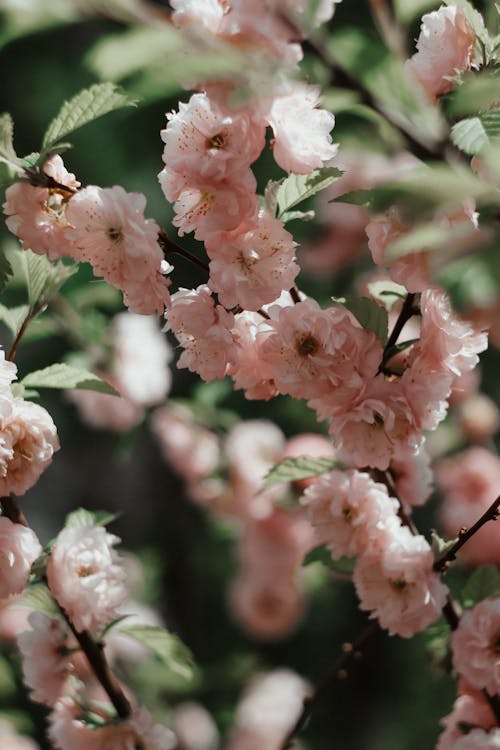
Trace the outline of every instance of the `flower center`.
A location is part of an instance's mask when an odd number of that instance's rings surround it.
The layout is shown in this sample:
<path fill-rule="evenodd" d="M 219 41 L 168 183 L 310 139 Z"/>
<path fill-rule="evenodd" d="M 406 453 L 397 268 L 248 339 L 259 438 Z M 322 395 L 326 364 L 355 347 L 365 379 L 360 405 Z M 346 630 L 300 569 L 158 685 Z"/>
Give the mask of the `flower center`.
<path fill-rule="evenodd" d="M 222 133 L 218 133 L 211 137 L 207 139 L 206 144 L 208 149 L 219 149 L 223 147 L 225 143 L 225 138 Z"/>
<path fill-rule="evenodd" d="M 115 243 L 121 241 L 123 237 L 122 233 L 121 228 L 114 227 L 110 227 L 107 231 L 107 235 L 111 242 Z"/>
<path fill-rule="evenodd" d="M 408 585 L 403 575 L 402 575 L 397 578 L 390 581 L 391 586 L 397 591 L 399 592 L 404 591 L 404 590 L 407 586 Z"/>
<path fill-rule="evenodd" d="M 319 346 L 318 342 L 312 335 L 308 335 L 298 340 L 296 346 L 297 351 L 300 356 L 303 357 L 314 354 L 318 350 Z"/>

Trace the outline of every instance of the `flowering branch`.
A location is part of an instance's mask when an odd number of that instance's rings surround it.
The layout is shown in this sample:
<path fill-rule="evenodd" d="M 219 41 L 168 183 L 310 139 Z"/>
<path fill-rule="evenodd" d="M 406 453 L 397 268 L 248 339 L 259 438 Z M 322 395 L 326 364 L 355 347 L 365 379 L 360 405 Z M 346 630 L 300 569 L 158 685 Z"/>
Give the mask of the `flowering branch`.
<path fill-rule="evenodd" d="M 209 269 L 208 265 L 187 250 L 179 246 L 168 237 L 165 230 L 161 229 L 158 235 L 158 241 L 160 246 L 164 253 L 173 253 L 178 254 L 205 271 L 208 275 Z"/>
<path fill-rule="evenodd" d="M 399 337 L 407 321 L 414 315 L 418 314 L 418 309 L 414 306 L 415 294 L 413 293 L 408 293 L 406 297 L 398 317 L 390 335 L 384 348 L 382 359 L 379 369 L 379 372 L 383 372 L 386 364 L 397 352 L 396 345 Z"/>
<path fill-rule="evenodd" d="M 348 676 L 347 670 L 353 660 L 359 660 L 362 655 L 362 649 L 371 636 L 380 631 L 379 623 L 375 621 L 368 624 L 361 632 L 353 642 L 347 642 L 342 645 L 342 654 L 335 663 L 333 667 L 318 683 L 311 694 L 304 698 L 302 711 L 296 722 L 287 735 L 282 745 L 280 750 L 290 750 L 292 747 L 292 742 L 294 738 L 306 725 L 310 717 L 314 704 L 322 693 L 336 681 L 344 679 Z"/>
<path fill-rule="evenodd" d="M 446 570 L 450 562 L 456 559 L 457 553 L 466 542 L 475 534 L 476 534 L 485 523 L 496 520 L 500 512 L 500 494 L 487 510 L 478 520 L 475 524 L 468 529 L 462 530 L 459 533 L 457 542 L 440 558 L 434 563 L 434 570 L 437 572 L 442 572 Z"/>

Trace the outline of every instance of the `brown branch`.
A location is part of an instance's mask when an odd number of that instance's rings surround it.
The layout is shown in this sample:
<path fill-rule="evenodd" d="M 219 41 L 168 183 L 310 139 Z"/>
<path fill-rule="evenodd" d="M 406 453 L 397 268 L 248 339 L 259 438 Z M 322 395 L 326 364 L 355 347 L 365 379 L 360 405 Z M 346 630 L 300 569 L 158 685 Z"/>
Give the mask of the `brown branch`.
<path fill-rule="evenodd" d="M 413 316 L 419 313 L 418 312 L 414 305 L 415 297 L 415 293 L 409 293 L 406 297 L 398 317 L 385 346 L 384 349 L 381 363 L 379 367 L 379 372 L 384 372 L 386 364 L 397 352 L 396 345 L 399 337 L 407 321 Z"/>
<path fill-rule="evenodd" d="M 30 309 L 27 315 L 18 331 L 12 344 L 6 359 L 11 362 L 14 360 L 16 354 L 17 348 L 28 326 L 32 319 L 36 314 L 33 309 Z"/>
<path fill-rule="evenodd" d="M 14 523 L 20 524 L 26 527 L 28 527 L 27 521 L 23 513 L 13 498 L 7 496 L 0 498 L 0 503 L 3 515 L 5 516 Z"/>
<path fill-rule="evenodd" d="M 158 236 L 158 241 L 161 248 L 165 254 L 170 253 L 174 253 L 179 255 L 195 265 L 202 269 L 208 274 L 209 272 L 209 268 L 207 264 L 187 250 L 179 246 L 169 238 L 164 229 L 160 229 Z"/>
<path fill-rule="evenodd" d="M 298 304 L 301 301 L 299 293 L 296 287 L 292 287 L 289 291 L 290 294 L 294 303 L 294 304 Z"/>
<path fill-rule="evenodd" d="M 450 562 L 456 559 L 457 553 L 461 548 L 472 536 L 478 532 L 485 523 L 496 520 L 500 513 L 499 509 L 500 505 L 500 494 L 487 510 L 478 520 L 475 524 L 468 529 L 460 531 L 457 542 L 440 558 L 434 563 L 434 570 L 439 573 L 446 570 Z"/>
<path fill-rule="evenodd" d="M 312 693 L 304 698 L 302 711 L 295 724 L 290 730 L 284 740 L 280 750 L 290 750 L 292 747 L 292 742 L 294 738 L 306 725 L 311 715 L 314 704 L 322 693 L 337 681 L 344 679 L 348 676 L 347 670 L 352 661 L 359 659 L 362 655 L 361 650 L 374 633 L 380 632 L 380 625 L 375 621 L 367 625 L 352 643 L 344 643 L 342 647 L 343 653 L 335 663 L 333 667 L 317 684 Z"/>

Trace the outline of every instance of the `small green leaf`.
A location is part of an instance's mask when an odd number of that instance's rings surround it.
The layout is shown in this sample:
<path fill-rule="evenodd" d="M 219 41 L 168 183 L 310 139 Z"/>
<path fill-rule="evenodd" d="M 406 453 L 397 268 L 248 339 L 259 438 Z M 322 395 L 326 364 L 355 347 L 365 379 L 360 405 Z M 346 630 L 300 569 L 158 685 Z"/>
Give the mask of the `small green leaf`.
<path fill-rule="evenodd" d="M 368 289 L 371 296 L 382 303 L 389 312 L 398 300 L 406 298 L 407 292 L 403 286 L 389 280 L 380 280 L 368 284 Z"/>
<path fill-rule="evenodd" d="M 346 557 L 344 556 L 337 560 L 333 560 L 329 551 L 323 544 L 314 548 L 307 553 L 302 563 L 303 567 L 307 566 L 313 563 L 320 563 L 335 572 L 344 575 L 351 575 L 354 569 L 355 562 L 354 558 Z"/>
<path fill-rule="evenodd" d="M 384 345 L 388 336 L 388 318 L 387 309 L 368 297 L 353 297 L 345 297 L 340 300 L 333 300 L 340 302 L 354 315 L 363 328 L 374 332 Z"/>
<path fill-rule="evenodd" d="M 478 602 L 489 597 L 498 597 L 500 594 L 500 572 L 495 565 L 482 565 L 476 569 L 468 579 L 465 584 L 462 591 L 463 603 L 465 607 L 472 607 Z"/>
<path fill-rule="evenodd" d="M 154 626 L 141 625 L 119 628 L 119 632 L 126 634 L 151 649 L 166 665 L 170 670 L 178 676 L 186 680 L 191 680 L 194 675 L 195 666 L 191 652 L 178 636 L 169 632 L 163 628 Z"/>
<path fill-rule="evenodd" d="M 312 221 L 315 217 L 315 211 L 313 210 L 305 211 L 287 211 L 281 215 L 281 221 L 285 224 L 290 221 L 296 220 L 307 221 Z"/>
<path fill-rule="evenodd" d="M 50 593 L 46 585 L 39 583 L 38 584 L 30 585 L 16 601 L 16 606 L 21 606 L 40 611 L 52 616 L 57 615 L 59 612 L 57 605 Z"/>
<path fill-rule="evenodd" d="M 106 625 L 103 629 L 100 634 L 100 640 L 104 638 L 109 632 L 119 624 L 130 618 L 133 615 L 125 614 L 127 615 L 122 615 L 114 619 Z"/>
<path fill-rule="evenodd" d="M 29 399 L 38 398 L 39 396 L 39 392 L 35 390 L 26 388 L 20 383 L 11 383 L 11 389 L 12 395 L 17 398 Z"/>
<path fill-rule="evenodd" d="M 431 531 L 431 545 L 434 556 L 436 560 L 444 555 L 457 543 L 458 537 L 450 540 L 441 538 L 438 533 L 433 529 Z"/>
<path fill-rule="evenodd" d="M 333 183 L 341 176 L 342 172 L 336 168 L 328 167 L 315 170 L 308 175 L 300 175 L 292 174 L 281 182 L 276 194 L 278 206 L 278 217 L 280 218 L 292 208 L 308 198 L 313 196 Z"/>
<path fill-rule="evenodd" d="M 471 117 L 458 122 L 452 127 L 451 136 L 453 143 L 461 150 L 470 155 L 473 155 L 478 153 L 487 146 L 489 142 L 489 138 L 479 117 Z"/>
<path fill-rule="evenodd" d="M 121 88 L 110 82 L 93 85 L 89 88 L 81 91 L 71 99 L 64 103 L 59 113 L 51 122 L 43 139 L 43 151 L 50 148 L 58 141 L 77 129 L 114 110 L 128 106 L 135 106 L 136 102 L 131 99 Z"/>
<path fill-rule="evenodd" d="M 22 385 L 40 388 L 69 389 L 74 388 L 84 390 L 90 390 L 115 395 L 119 395 L 113 387 L 93 373 L 82 368 L 69 365 L 62 363 L 58 363 L 37 371 L 30 373 L 21 381 Z"/>
<path fill-rule="evenodd" d="M 77 264 L 67 265 L 60 261 L 53 263 L 44 255 L 38 255 L 29 250 L 24 250 L 19 253 L 18 258 L 25 275 L 28 293 L 28 301 L 31 309 L 42 308 L 46 306 L 50 299 L 62 286 L 69 278 L 77 272 L 78 268 Z"/>
<path fill-rule="evenodd" d="M 0 319 L 8 328 L 14 338 L 15 338 L 21 326 L 29 313 L 29 305 L 22 305 L 12 308 L 8 308 L 2 304 L 0 304 Z"/>
<path fill-rule="evenodd" d="M 18 164 L 18 159 L 13 144 L 13 121 L 11 116 L 7 113 L 0 114 L 0 159 L 14 165 Z"/>
<path fill-rule="evenodd" d="M 90 511 L 84 508 L 80 508 L 67 515 L 65 523 L 65 527 L 82 527 L 91 525 L 96 526 L 105 526 L 112 522 L 118 518 L 118 514 L 105 511 Z"/>
<path fill-rule="evenodd" d="M 264 479 L 264 490 L 277 484 L 296 481 L 307 478 L 323 474 L 340 467 L 339 463 L 333 459 L 328 458 L 304 456 L 286 458 L 275 465 L 269 470 Z"/>

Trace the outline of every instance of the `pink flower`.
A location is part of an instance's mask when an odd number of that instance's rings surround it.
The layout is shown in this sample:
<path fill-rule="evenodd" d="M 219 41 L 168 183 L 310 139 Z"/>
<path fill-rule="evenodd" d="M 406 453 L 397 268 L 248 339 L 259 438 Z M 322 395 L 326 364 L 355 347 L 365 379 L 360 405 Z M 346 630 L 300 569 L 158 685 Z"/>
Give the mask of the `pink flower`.
<path fill-rule="evenodd" d="M 265 319 L 256 313 L 244 311 L 242 313 L 235 315 L 232 333 L 235 346 L 233 357 L 228 368 L 228 373 L 234 381 L 235 388 L 245 390 L 246 399 L 267 400 L 277 395 L 278 391 L 273 380 L 272 367 L 265 362 L 262 356 L 262 346 L 266 333 L 272 330 Z"/>
<path fill-rule="evenodd" d="M 20 239 L 24 249 L 29 249 L 38 254 L 46 254 L 53 260 L 66 256 L 73 256 L 72 247 L 68 234 L 70 227 L 65 215 L 71 192 L 60 189 L 36 187 L 25 183 L 19 182 L 10 186 L 5 193 L 6 201 L 2 208 L 7 216 L 6 223 L 10 231 Z M 80 184 L 71 173 L 67 172 L 60 156 L 56 155 L 44 164 L 43 171 L 61 185 L 67 186 L 71 190 L 76 189 Z"/>
<path fill-rule="evenodd" d="M 146 201 L 144 195 L 137 193 L 128 193 L 121 187 L 104 188 L 90 186 L 81 190 L 71 199 L 66 214 L 73 228 L 67 234 L 73 244 L 73 257 L 91 264 L 96 275 L 102 276 L 111 284 L 136 300 L 139 288 L 149 292 L 146 302 L 139 299 L 140 312 L 144 314 L 161 313 L 169 300 L 168 288 L 169 281 L 162 276 L 163 253 L 158 243 L 158 226 L 154 220 L 143 218 Z M 132 302 L 131 309 L 137 311 Z"/>
<path fill-rule="evenodd" d="M 47 564 L 47 578 L 51 592 L 71 620 L 77 631 L 89 630 L 94 634 L 116 616 L 117 609 L 124 600 L 127 594 L 124 583 L 125 575 L 119 563 L 119 558 L 112 548 L 120 540 L 100 526 L 87 525 L 79 527 L 66 527 L 59 534 Z"/>
<path fill-rule="evenodd" d="M 53 454 L 60 447 L 55 426 L 48 412 L 42 407 L 35 403 L 18 398 L 13 398 L 10 404 L 11 408 L 10 414 L 0 421 L 2 429 L 1 439 L 8 452 L 0 457 L 0 495 L 5 496 L 11 494 L 22 495 L 35 484 L 43 472 L 51 462 Z"/>
<path fill-rule="evenodd" d="M 327 437 L 316 433 L 301 433 L 288 440 L 279 458 L 280 461 L 286 458 L 292 457 L 309 456 L 316 458 L 325 458 L 336 459 L 337 455 L 332 443 Z M 318 475 L 313 477 L 296 480 L 293 484 L 297 489 L 302 491 L 319 481 Z"/>
<path fill-rule="evenodd" d="M 15 728 L 6 720 L 2 719 L 0 722 L 0 750 L 40 750 L 39 745 L 30 738 L 26 736 L 18 734 Z"/>
<path fill-rule="evenodd" d="M 180 745 L 187 750 L 216 750 L 219 746 L 219 733 L 214 720 L 208 711 L 199 703 L 192 701 L 186 701 L 176 705 L 173 711 L 172 722 L 173 729 Z"/>
<path fill-rule="evenodd" d="M 71 663 L 67 647 L 68 633 L 61 619 L 48 617 L 44 612 L 35 611 L 30 614 L 28 619 L 31 629 L 20 633 L 18 637 L 18 645 L 22 656 L 23 678 L 25 683 L 30 689 L 30 695 L 33 700 L 52 707 L 61 696 L 69 674 Z"/>
<path fill-rule="evenodd" d="M 174 750 L 176 743 L 173 733 L 165 727 L 153 723 L 152 718 L 145 708 L 136 708 L 129 719 L 121 721 L 114 719 L 111 705 L 107 711 L 101 704 L 92 706 L 93 712 L 99 714 L 108 723 L 102 726 L 94 727 L 85 723 L 82 710 L 68 698 L 57 703 L 50 717 L 49 738 L 57 750 L 134 750 L 139 746 L 145 750 Z"/>
<path fill-rule="evenodd" d="M 136 405 L 151 406 L 164 401 L 169 392 L 171 384 L 171 372 L 168 366 L 173 357 L 173 351 L 166 338 L 160 331 L 156 318 L 130 313 L 121 313 L 114 317 L 111 326 L 111 333 L 114 357 L 112 369 L 121 393 Z"/>
<path fill-rule="evenodd" d="M 440 736 L 435 750 L 455 750 L 457 741 L 464 736 L 464 728 L 469 726 L 488 730 L 496 726 L 496 721 L 492 711 L 484 696 L 480 691 L 471 691 L 458 697 L 455 702 L 451 713 L 442 719 L 441 724 L 445 726 L 445 730 Z"/>
<path fill-rule="evenodd" d="M 12 595 L 21 593 L 27 585 L 31 567 L 33 563 L 42 552 L 42 548 L 34 532 L 30 529 L 20 524 L 14 523 L 2 515 L 0 519 L 0 598 L 4 599 Z"/>
<path fill-rule="evenodd" d="M 445 369 L 458 376 L 474 368 L 479 361 L 478 354 L 487 348 L 487 337 L 485 333 L 477 331 L 471 324 L 457 317 L 451 307 L 450 300 L 445 292 L 437 288 L 432 288 L 423 292 L 420 305 L 422 318 L 420 348 L 422 355 L 429 363 L 429 369 Z"/>
<path fill-rule="evenodd" d="M 382 350 L 378 341 L 376 347 L 376 357 L 372 352 L 375 337 L 357 325 L 351 315 L 343 308 L 334 306 L 323 311 L 314 300 L 308 299 L 295 305 L 278 309 L 276 319 L 267 322 L 272 333 L 265 333 L 262 349 L 263 358 L 279 391 L 297 398 L 313 399 L 323 397 L 339 385 L 362 389 L 364 384 L 363 373 L 376 374 Z"/>
<path fill-rule="evenodd" d="M 221 107 L 219 103 L 213 100 L 205 93 L 198 93 L 193 95 L 187 104 L 179 103 L 179 113 L 167 114 L 168 126 L 160 133 L 165 144 L 163 159 L 168 169 L 196 178 L 201 177 L 220 180 L 247 169 L 258 156 L 265 146 L 265 128 L 261 125 L 257 125 L 244 110 L 236 111 Z"/>
<path fill-rule="evenodd" d="M 471 610 L 466 611 L 462 616 L 457 629 L 452 633 L 451 642 L 454 668 L 472 687 L 480 689 L 486 689 L 491 696 L 500 693 L 500 598 L 482 600 Z"/>
<path fill-rule="evenodd" d="M 397 495 L 405 506 L 419 506 L 424 504 L 431 494 L 433 487 L 433 474 L 430 464 L 430 458 L 423 444 L 417 453 L 401 453 L 394 457 L 391 463 L 390 468 L 396 487 Z"/>
<path fill-rule="evenodd" d="M 487 733 L 481 729 L 473 729 L 465 735 L 459 739 L 458 739 L 453 748 L 453 750 L 500 750 L 500 729 L 496 728 Z"/>
<path fill-rule="evenodd" d="M 423 16 L 420 34 L 417 43 L 417 51 L 407 63 L 407 67 L 423 87 L 430 99 L 436 102 L 438 97 L 452 90 L 454 85 L 450 78 L 459 73 L 472 68 L 474 61 L 474 52 L 476 37 L 474 32 L 461 10 L 453 5 L 443 6 L 438 10 Z"/>
<path fill-rule="evenodd" d="M 86 390 L 75 390 L 67 391 L 68 400 L 74 403 L 83 422 L 92 428 L 108 430 L 119 433 L 128 431 L 143 420 L 144 409 L 138 405 L 123 397 Z"/>
<path fill-rule="evenodd" d="M 320 102 L 319 87 L 306 84 L 302 82 L 289 83 L 287 91 L 262 102 L 259 108 L 262 117 L 272 127 L 274 135 L 273 151 L 275 160 L 285 171 L 306 174 L 322 166 L 336 155 L 339 145 L 333 143 L 330 133 L 335 123 L 335 118 L 331 113 L 318 107 Z"/>
<path fill-rule="evenodd" d="M 448 590 L 432 569 L 434 560 L 430 547 L 423 536 L 413 536 L 407 527 L 394 527 L 389 533 L 382 529 L 376 551 L 368 551 L 358 559 L 354 573 L 353 579 L 360 602 L 360 609 L 372 611 L 370 617 L 378 619 L 382 627 L 388 630 L 390 635 L 399 635 L 407 638 L 426 628 L 439 617 L 446 600 Z"/>
<path fill-rule="evenodd" d="M 457 535 L 461 527 L 469 528 L 485 512 L 499 494 L 500 480 L 500 459 L 485 448 L 477 446 L 458 453 L 451 457 L 440 461 L 436 467 L 436 481 L 445 498 L 439 512 L 439 516 L 445 532 L 453 538 Z M 490 523 L 484 525 L 467 543 L 460 551 L 460 559 L 467 563 L 474 565 L 493 562 L 497 563 L 500 559 L 500 529 L 497 523 Z"/>
<path fill-rule="evenodd" d="M 11 362 L 6 359 L 4 350 L 0 348 L 0 396 L 2 397 L 6 395 L 10 401 L 11 395 L 10 386 L 13 381 L 17 379 L 17 367 L 15 363 Z"/>
<path fill-rule="evenodd" d="M 177 406 L 173 407 L 168 406 L 155 411 L 152 418 L 151 424 L 153 432 L 158 440 L 164 457 L 174 470 L 187 481 L 197 481 L 215 471 L 219 462 L 219 442 L 216 434 L 195 422 L 190 412 Z"/>
<path fill-rule="evenodd" d="M 206 240 L 212 233 L 232 231 L 249 221 L 253 221 L 257 211 L 256 180 L 250 169 L 231 174 L 227 178 L 219 180 L 201 177 L 197 178 L 165 168 L 159 175 L 160 184 L 168 201 L 173 202 L 175 215 L 173 225 L 179 228 L 179 236 L 194 231 L 195 239 Z"/>
<path fill-rule="evenodd" d="M 292 287 L 299 268 L 295 262 L 295 243 L 290 233 L 285 230 L 283 224 L 261 208 L 256 218 L 255 224 L 246 231 L 224 235 L 217 235 L 207 240 L 206 249 L 211 260 L 209 286 L 217 293 L 222 304 L 229 308 L 239 305 L 245 310 L 256 311 L 263 305 L 274 301 L 282 291 Z"/>
<path fill-rule="evenodd" d="M 276 669 L 270 672 L 256 675 L 249 683 L 238 705 L 235 718 L 235 731 L 229 741 L 228 750 L 279 750 L 288 732 L 293 726 L 301 713 L 304 701 L 310 690 L 308 683 L 296 673 L 287 669 Z M 247 743 L 241 741 L 243 735 L 255 741 Z"/>
<path fill-rule="evenodd" d="M 368 474 L 355 471 L 339 471 L 335 470 L 319 477 L 317 482 L 306 490 L 300 502 L 306 506 L 309 520 L 315 530 L 318 542 L 327 546 L 334 560 L 344 556 L 355 556 L 369 549 L 381 534 L 381 530 L 399 521 L 397 517 L 398 503 L 394 498 L 390 498 L 384 485 L 374 482 Z"/>
<path fill-rule="evenodd" d="M 210 290 L 205 284 L 194 290 L 181 289 L 173 295 L 171 305 L 166 314 L 167 327 L 174 332 L 184 350 L 177 364 L 179 368 L 187 368 L 193 372 L 197 372 L 204 381 L 223 378 L 226 373 L 228 364 L 234 356 L 234 345 L 231 332 L 234 322 L 234 316 L 219 305 L 215 305 Z"/>

